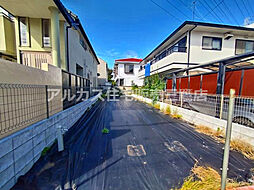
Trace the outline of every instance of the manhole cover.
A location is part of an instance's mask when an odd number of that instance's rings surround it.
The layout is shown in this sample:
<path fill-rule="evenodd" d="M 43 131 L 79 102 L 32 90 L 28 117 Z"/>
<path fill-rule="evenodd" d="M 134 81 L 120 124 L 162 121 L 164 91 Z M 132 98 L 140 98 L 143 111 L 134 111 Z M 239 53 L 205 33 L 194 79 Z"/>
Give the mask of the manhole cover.
<path fill-rule="evenodd" d="M 132 145 L 128 145 L 127 147 L 127 151 L 129 156 L 145 156 L 146 154 L 146 153 L 144 149 L 143 145 L 138 145 L 136 146 Z"/>

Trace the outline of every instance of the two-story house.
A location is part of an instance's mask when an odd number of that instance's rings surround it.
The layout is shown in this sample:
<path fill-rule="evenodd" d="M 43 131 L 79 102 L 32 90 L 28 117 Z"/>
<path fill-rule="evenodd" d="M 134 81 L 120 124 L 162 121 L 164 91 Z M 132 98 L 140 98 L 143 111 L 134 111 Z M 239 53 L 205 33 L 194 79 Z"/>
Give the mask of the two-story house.
<path fill-rule="evenodd" d="M 254 51 L 254 28 L 209 23 L 186 21 L 148 55 L 142 61 L 138 76 L 142 79 L 147 76 L 157 73 L 161 75 L 166 75 L 174 70 L 185 68 L 195 65 L 203 64 L 239 54 Z"/>
<path fill-rule="evenodd" d="M 15 33 L 14 41 L 16 51 L 14 56 L 18 63 L 40 69 L 47 69 L 47 64 L 51 64 L 68 72 L 88 79 L 93 87 L 97 86 L 97 67 L 99 61 L 93 48 L 77 16 L 64 7 L 60 0 L 45 0 L 41 1 L 27 0 L 23 0 L 21 4 L 19 0 L 1 0 L 0 5 L 2 7 L 13 15 L 14 29 L 13 33 Z"/>
<path fill-rule="evenodd" d="M 0 58 L 5 59 L 11 61 L 15 61 L 16 59 L 16 53 L 15 34 L 14 23 L 12 15 L 1 7 L 0 8 Z"/>
<path fill-rule="evenodd" d="M 125 87 L 130 87 L 134 85 L 141 86 L 143 85 L 143 81 L 142 79 L 138 79 L 138 72 L 140 67 L 140 63 L 142 60 L 143 59 L 131 58 L 126 58 L 124 59 L 119 59 L 115 60 L 114 69 L 114 79 L 117 83 L 118 86 Z"/>

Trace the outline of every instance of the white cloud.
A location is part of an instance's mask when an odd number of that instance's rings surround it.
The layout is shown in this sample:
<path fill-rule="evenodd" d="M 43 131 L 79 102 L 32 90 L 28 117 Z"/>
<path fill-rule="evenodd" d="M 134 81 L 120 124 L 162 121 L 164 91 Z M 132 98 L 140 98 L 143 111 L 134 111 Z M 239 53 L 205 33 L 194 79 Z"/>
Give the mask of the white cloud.
<path fill-rule="evenodd" d="M 125 54 L 125 57 L 128 58 L 138 58 L 138 56 L 137 52 L 136 52 L 133 50 L 127 50 Z"/>
<path fill-rule="evenodd" d="M 120 55 L 120 52 L 119 52 L 114 49 L 109 49 L 111 50 L 106 50 L 103 52 L 98 53 L 98 55 L 104 57 L 113 58 Z"/>
<path fill-rule="evenodd" d="M 254 22 L 252 22 L 250 17 L 246 17 L 244 20 L 243 26 L 246 26 L 252 24 Z"/>

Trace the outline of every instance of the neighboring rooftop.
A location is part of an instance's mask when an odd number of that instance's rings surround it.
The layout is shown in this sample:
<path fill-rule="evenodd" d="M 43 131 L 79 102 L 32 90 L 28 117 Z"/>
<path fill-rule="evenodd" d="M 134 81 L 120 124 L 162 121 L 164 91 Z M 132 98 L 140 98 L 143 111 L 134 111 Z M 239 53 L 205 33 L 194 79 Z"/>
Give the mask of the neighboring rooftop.
<path fill-rule="evenodd" d="M 142 61 L 142 59 L 136 58 L 125 58 L 123 59 L 118 59 L 114 61 L 117 62 L 138 62 L 138 63 Z"/>

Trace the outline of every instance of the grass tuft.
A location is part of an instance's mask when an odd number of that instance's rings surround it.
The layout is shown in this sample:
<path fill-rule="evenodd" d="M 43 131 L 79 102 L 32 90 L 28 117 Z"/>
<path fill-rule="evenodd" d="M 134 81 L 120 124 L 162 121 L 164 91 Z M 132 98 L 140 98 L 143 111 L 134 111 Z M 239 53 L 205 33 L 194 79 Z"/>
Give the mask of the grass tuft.
<path fill-rule="evenodd" d="M 165 110 L 164 108 L 164 113 L 168 115 L 172 114 L 171 113 L 171 111 L 170 106 L 166 106 Z"/>
<path fill-rule="evenodd" d="M 250 144 L 246 142 L 239 139 L 232 139 L 230 143 L 230 148 L 233 150 L 237 151 L 241 153 L 246 157 L 249 159 L 250 159 L 254 160 L 254 147 Z M 216 130 L 214 130 L 206 126 L 195 126 L 196 131 L 207 135 L 210 136 L 216 140 L 222 143 L 225 143 L 224 134 L 224 132 L 219 128 Z"/>
<path fill-rule="evenodd" d="M 173 112 L 172 117 L 177 119 L 181 119 L 182 117 L 183 116 L 179 114 L 177 109 L 176 108 Z"/>
<path fill-rule="evenodd" d="M 154 108 L 159 109 L 160 109 L 160 104 L 159 103 L 155 103 L 154 106 Z"/>
<path fill-rule="evenodd" d="M 103 128 L 102 131 L 103 134 L 108 134 L 109 133 L 109 129 L 105 128 Z"/>
<path fill-rule="evenodd" d="M 41 157 L 44 157 L 50 149 L 50 147 L 45 147 L 42 151 L 41 153 Z"/>
<path fill-rule="evenodd" d="M 181 188 L 178 190 L 216 190 L 220 189 L 221 179 L 221 177 L 217 171 L 210 167 L 196 166 L 194 166 L 191 171 L 191 175 L 185 179 L 183 184 Z M 231 179 L 228 179 L 227 185 L 227 189 L 245 186 L 248 186 L 252 184 L 250 184 L 246 182 L 237 182 Z"/>
<path fill-rule="evenodd" d="M 216 130 L 214 130 L 206 126 L 198 125 L 196 126 L 195 127 L 196 131 L 197 131 L 201 133 L 205 134 L 214 138 L 217 140 L 221 141 L 219 142 L 224 142 L 223 138 L 224 136 L 224 135 L 223 131 L 219 128 Z"/>

